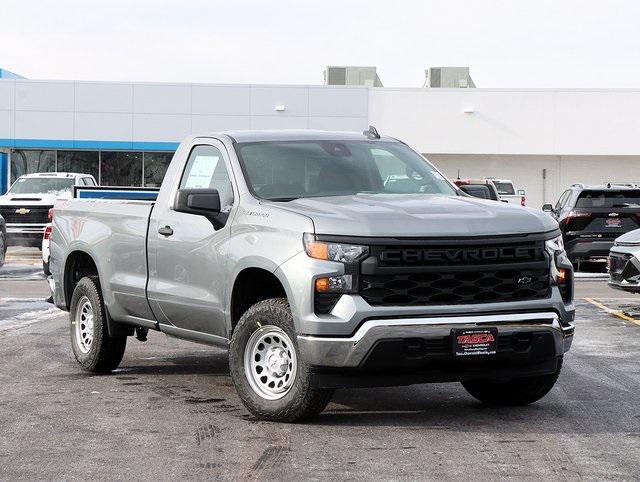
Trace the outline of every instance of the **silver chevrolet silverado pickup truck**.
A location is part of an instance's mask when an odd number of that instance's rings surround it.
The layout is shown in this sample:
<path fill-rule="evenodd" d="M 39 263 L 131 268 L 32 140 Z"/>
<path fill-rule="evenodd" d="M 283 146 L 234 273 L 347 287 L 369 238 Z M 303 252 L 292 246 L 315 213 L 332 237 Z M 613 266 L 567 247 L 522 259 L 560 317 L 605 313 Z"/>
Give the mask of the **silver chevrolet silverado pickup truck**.
<path fill-rule="evenodd" d="M 155 202 L 116 200 L 65 200 L 55 204 L 51 240 L 51 284 L 57 306 L 70 312 L 71 345 L 76 359 L 86 371 L 111 372 L 121 363 L 129 335 L 145 341 L 149 329 L 228 349 L 231 378 L 247 409 L 261 420 L 296 421 L 322 412 L 335 388 L 460 381 L 469 393 L 484 403 L 514 405 L 531 403 L 543 397 L 555 384 L 573 336 L 573 272 L 564 250 L 556 221 L 540 211 L 472 198 L 445 179 L 435 167 L 401 141 L 380 136 L 373 128 L 362 133 L 303 131 L 241 131 L 190 137 L 182 142 L 174 156 Z"/>

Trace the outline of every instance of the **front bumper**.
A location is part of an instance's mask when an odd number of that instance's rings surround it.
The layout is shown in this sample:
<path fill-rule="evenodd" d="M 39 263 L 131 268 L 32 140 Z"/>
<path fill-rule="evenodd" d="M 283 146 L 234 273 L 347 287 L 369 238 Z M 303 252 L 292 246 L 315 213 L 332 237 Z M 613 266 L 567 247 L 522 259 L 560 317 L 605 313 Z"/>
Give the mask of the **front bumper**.
<path fill-rule="evenodd" d="M 431 317 L 423 318 L 385 319 L 374 319 L 365 321 L 353 335 L 348 337 L 337 337 L 298 335 L 298 344 L 301 355 L 308 364 L 314 367 L 365 368 L 375 346 L 383 341 L 392 340 L 424 340 L 419 343 L 424 349 L 420 354 L 427 362 L 431 355 L 436 355 L 441 361 L 449 358 L 453 359 L 453 354 L 448 348 L 443 351 L 442 342 L 449 337 L 453 328 L 498 327 L 498 336 L 511 339 L 517 334 L 547 334 L 553 338 L 553 358 L 561 356 L 570 349 L 573 337 L 574 328 L 572 324 L 561 325 L 557 312 L 536 312 L 534 313 Z M 430 351 L 429 346 L 435 342 L 441 343 L 436 351 Z M 388 360 L 388 367 L 393 367 L 395 360 Z"/>
<path fill-rule="evenodd" d="M 6 231 L 9 244 L 21 244 L 25 242 L 32 246 L 40 247 L 46 227 L 46 225 L 20 224 L 9 223 L 6 227 Z"/>
<path fill-rule="evenodd" d="M 14 235 L 22 235 L 26 236 L 31 235 L 35 235 L 42 236 L 46 228 L 46 224 L 24 224 L 8 223 L 6 227 L 7 229 L 7 234 Z"/>
<path fill-rule="evenodd" d="M 610 287 L 627 292 L 636 293 L 640 293 L 640 255 L 640 246 L 616 246 L 611 250 L 608 262 L 608 266 L 610 278 L 608 283 Z"/>

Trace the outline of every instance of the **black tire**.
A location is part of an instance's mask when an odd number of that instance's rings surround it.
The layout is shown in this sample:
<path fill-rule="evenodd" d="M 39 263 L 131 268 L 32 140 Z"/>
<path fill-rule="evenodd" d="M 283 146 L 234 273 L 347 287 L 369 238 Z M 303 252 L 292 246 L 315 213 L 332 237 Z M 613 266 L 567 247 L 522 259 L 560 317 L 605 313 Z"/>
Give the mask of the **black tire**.
<path fill-rule="evenodd" d="M 522 406 L 536 402 L 545 396 L 552 388 L 556 382 L 560 374 L 563 360 L 561 356 L 558 361 L 557 371 L 553 374 L 530 377 L 518 378 L 503 383 L 488 381 L 470 381 L 462 382 L 463 387 L 468 391 L 468 393 L 480 401 L 488 405 Z"/>
<path fill-rule="evenodd" d="M 311 373 L 309 368 L 300 357 L 297 342 L 293 319 L 288 301 L 282 298 L 264 300 L 257 303 L 244 313 L 234 330 L 229 347 L 229 360 L 231 376 L 237 392 L 245 406 L 255 417 L 264 420 L 283 422 L 292 422 L 305 420 L 318 414 L 329 404 L 334 390 L 322 389 L 313 386 L 311 382 Z M 264 397 L 251 387 L 245 369 L 245 350 L 253 334 L 270 326 L 274 326 L 284 331 L 293 345 L 297 361 L 295 374 L 289 390 L 279 399 L 271 400 Z"/>
<path fill-rule="evenodd" d="M 109 337 L 106 321 L 105 310 L 99 279 L 95 276 L 82 278 L 76 286 L 72 296 L 70 307 L 70 329 L 71 343 L 74 356 L 82 368 L 87 371 L 97 373 L 109 373 L 118 367 L 124 355 L 127 340 L 127 336 Z M 93 336 L 89 346 L 82 344 L 77 333 L 79 320 L 78 315 L 79 303 L 82 299 L 83 306 L 89 303 L 93 318 Z"/>
<path fill-rule="evenodd" d="M 6 237 L 4 233 L 0 231 L 0 267 L 4 266 L 5 261 L 6 253 L 7 248 Z"/>

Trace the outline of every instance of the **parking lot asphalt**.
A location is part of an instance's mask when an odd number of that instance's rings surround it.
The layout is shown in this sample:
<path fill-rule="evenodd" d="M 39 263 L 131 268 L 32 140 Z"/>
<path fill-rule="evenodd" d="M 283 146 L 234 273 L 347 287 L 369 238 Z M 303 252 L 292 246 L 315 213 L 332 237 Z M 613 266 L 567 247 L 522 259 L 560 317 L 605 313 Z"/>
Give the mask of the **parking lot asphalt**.
<path fill-rule="evenodd" d="M 640 300 L 609 289 L 603 280 L 579 281 L 575 341 L 557 385 L 545 399 L 528 407 L 492 408 L 480 405 L 457 383 L 337 391 L 331 404 L 316 420 L 292 425 L 256 421 L 244 408 L 235 393 L 228 374 L 226 352 L 152 333 L 145 344 L 131 338 L 121 368 L 112 375 L 97 376 L 82 372 L 73 359 L 69 344 L 68 316 L 43 300 L 48 294 L 43 277 L 37 278 L 37 261 L 19 276 L 6 274 L 23 260 L 13 259 L 0 273 L 0 479 L 247 479 L 500 479 L 597 479 L 636 480 L 640 478 L 640 325 Z"/>

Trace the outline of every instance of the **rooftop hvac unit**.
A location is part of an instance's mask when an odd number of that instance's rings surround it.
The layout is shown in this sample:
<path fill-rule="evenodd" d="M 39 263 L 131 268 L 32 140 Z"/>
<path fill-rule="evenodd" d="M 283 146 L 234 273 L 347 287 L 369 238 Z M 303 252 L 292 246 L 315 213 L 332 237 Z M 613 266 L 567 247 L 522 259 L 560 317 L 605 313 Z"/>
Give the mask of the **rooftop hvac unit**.
<path fill-rule="evenodd" d="M 428 76 L 429 80 L 429 86 L 432 87 L 441 87 L 442 85 L 441 73 L 442 69 L 440 68 L 431 68 L 430 67 Z"/>
<path fill-rule="evenodd" d="M 346 67 L 327 67 L 325 77 L 325 83 L 328 85 L 346 85 Z"/>

